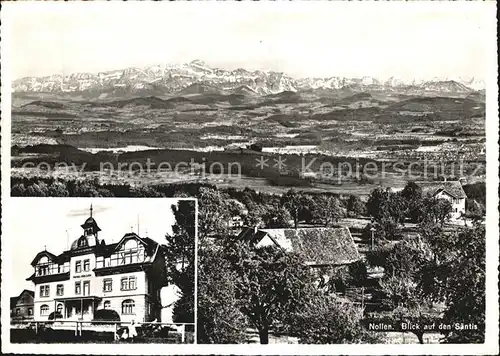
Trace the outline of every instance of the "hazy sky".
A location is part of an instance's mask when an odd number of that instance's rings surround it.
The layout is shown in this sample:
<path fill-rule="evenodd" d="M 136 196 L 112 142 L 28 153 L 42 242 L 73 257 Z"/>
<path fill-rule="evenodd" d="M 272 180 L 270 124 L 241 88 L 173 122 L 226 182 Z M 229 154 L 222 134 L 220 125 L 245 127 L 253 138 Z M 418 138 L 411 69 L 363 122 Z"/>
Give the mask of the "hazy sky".
<path fill-rule="evenodd" d="M 139 215 L 140 230 L 139 235 L 149 237 L 158 242 L 164 243 L 165 233 L 171 233 L 171 225 L 176 222 L 171 209 L 172 204 L 176 203 L 176 199 L 157 199 L 83 198 L 51 198 L 47 199 L 17 198 L 9 201 L 10 206 L 8 210 L 10 217 L 6 222 L 2 237 L 3 247 L 11 251 L 13 273 L 12 274 L 12 288 L 8 290 L 13 296 L 25 288 L 33 289 L 33 283 L 24 280 L 34 272 L 30 264 L 37 253 L 45 249 L 57 255 L 63 252 L 73 241 L 81 236 L 83 231 L 81 226 L 89 215 L 90 202 L 93 206 L 93 216 L 101 229 L 98 237 L 105 240 L 107 244 L 120 241 L 124 234 L 132 231 L 137 233 L 137 220 Z"/>
<path fill-rule="evenodd" d="M 285 72 L 295 77 L 310 76 L 362 76 L 414 78 L 430 79 L 434 77 L 483 77 L 484 59 L 495 37 L 495 2 L 474 2 L 460 3 L 424 2 L 370 3 L 334 2 L 215 3 L 183 2 L 163 3 L 80 3 L 2 4 L 12 20 L 12 77 L 39 76 L 59 73 L 92 72 L 161 63 L 177 63 L 200 59 L 213 66 L 226 68 L 269 69 Z"/>

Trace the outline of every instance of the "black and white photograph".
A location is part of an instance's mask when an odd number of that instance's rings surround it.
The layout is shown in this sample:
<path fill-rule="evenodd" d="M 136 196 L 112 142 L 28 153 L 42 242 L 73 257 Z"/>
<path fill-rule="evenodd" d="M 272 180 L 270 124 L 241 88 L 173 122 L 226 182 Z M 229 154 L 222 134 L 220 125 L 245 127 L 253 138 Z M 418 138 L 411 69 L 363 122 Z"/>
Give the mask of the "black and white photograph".
<path fill-rule="evenodd" d="M 10 294 L 10 343 L 194 343 L 194 306 L 195 284 L 194 276 L 195 252 L 195 200 L 157 199 L 119 200 L 121 199 L 102 199 L 21 199 L 14 202 L 9 207 L 14 220 L 6 224 L 3 237 L 12 239 L 2 245 L 10 250 L 10 276 L 2 285 L 2 294 Z"/>
<path fill-rule="evenodd" d="M 60 343 L 58 333 L 67 333 L 67 343 L 131 343 L 130 348 L 115 348 L 110 353 L 131 353 L 316 354 L 485 354 L 498 352 L 498 114 L 496 1 L 370 1 L 206 2 L 90 2 L 6 4 L 2 12 L 2 204 L 9 202 L 1 222 L 19 230 L 11 241 L 2 230 L 2 259 L 13 260 L 14 279 L 1 282 L 10 299 L 10 343 Z M 192 344 L 161 349 L 153 344 Z M 128 261 L 128 242 L 137 253 Z M 2 292 L 2 321 L 7 300 Z M 91 353 L 107 353 L 109 349 L 92 349 Z M 142 293 L 121 293 L 122 287 Z M 133 348 L 138 342 L 154 348 Z"/>

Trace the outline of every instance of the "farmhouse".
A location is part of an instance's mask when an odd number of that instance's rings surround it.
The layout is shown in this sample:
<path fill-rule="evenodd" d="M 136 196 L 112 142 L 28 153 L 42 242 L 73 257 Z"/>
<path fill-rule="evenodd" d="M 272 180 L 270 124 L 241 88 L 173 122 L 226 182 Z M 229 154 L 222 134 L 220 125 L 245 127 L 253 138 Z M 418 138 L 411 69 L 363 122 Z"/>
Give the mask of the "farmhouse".
<path fill-rule="evenodd" d="M 465 201 L 467 197 L 459 181 L 446 181 L 442 182 L 416 182 L 422 189 L 423 196 L 428 195 L 440 199 L 445 199 L 451 202 L 452 206 L 452 211 L 451 215 L 452 219 L 459 219 L 464 212 L 465 214 Z"/>
<path fill-rule="evenodd" d="M 147 237 L 141 237 L 134 233 L 126 233 L 119 242 L 107 245 L 103 239 L 99 239 L 98 234 L 101 230 L 92 215 L 91 206 L 90 215 L 81 226 L 84 233 L 72 243 L 70 249 L 58 255 L 45 250 L 38 253 L 31 263 L 34 273 L 27 279 L 35 284 L 33 312 L 35 321 L 54 319 L 90 321 L 94 319 L 96 311 L 103 309 L 115 310 L 121 321 L 151 321 L 155 319 L 161 322 L 161 306 L 160 289 L 165 286 L 166 276 L 164 246 Z"/>
<path fill-rule="evenodd" d="M 33 320 L 34 291 L 24 289 L 18 296 L 10 298 L 11 321 L 22 321 Z"/>
<path fill-rule="evenodd" d="M 292 251 L 300 254 L 304 257 L 306 264 L 312 267 L 339 266 L 350 264 L 359 260 L 360 256 L 353 239 L 348 228 L 309 228 L 287 229 L 266 229 L 244 228 L 237 238 L 248 242 L 257 247 L 273 245 L 277 246 L 288 252 Z"/>

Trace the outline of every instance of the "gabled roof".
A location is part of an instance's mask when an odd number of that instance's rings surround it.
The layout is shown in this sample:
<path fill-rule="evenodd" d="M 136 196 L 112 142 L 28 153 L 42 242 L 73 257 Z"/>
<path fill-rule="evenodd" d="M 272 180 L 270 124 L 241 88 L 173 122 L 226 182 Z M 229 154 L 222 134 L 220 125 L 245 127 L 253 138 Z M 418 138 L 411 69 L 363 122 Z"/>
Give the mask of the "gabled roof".
<path fill-rule="evenodd" d="M 274 244 L 286 251 L 292 251 L 301 254 L 308 265 L 340 265 L 352 263 L 360 259 L 360 256 L 350 232 L 347 228 L 309 228 L 287 229 L 259 229 L 245 228 L 238 237 L 253 244 L 257 247 Z"/>
<path fill-rule="evenodd" d="M 23 294 L 27 294 L 34 298 L 34 291 L 29 290 L 25 289 L 19 294 L 19 295 L 15 297 L 11 297 L 10 300 L 10 307 L 11 309 L 16 306 L 17 302 L 21 297 Z"/>
<path fill-rule="evenodd" d="M 444 182 L 416 182 L 422 189 L 422 193 L 425 195 L 429 194 L 434 196 L 441 192 L 444 192 L 453 197 L 459 199 L 463 198 L 467 198 L 466 194 L 462 187 L 461 183 L 458 181 L 446 181 Z"/>
<path fill-rule="evenodd" d="M 126 233 L 118 243 L 116 244 L 115 249 L 119 247 L 125 240 L 132 238 L 136 239 L 141 242 L 147 247 L 151 248 L 155 247 L 158 243 L 150 238 L 148 237 L 141 237 L 132 231 L 131 233 Z"/>
<path fill-rule="evenodd" d="M 153 256 L 157 250 L 157 249 L 160 244 L 148 237 L 140 237 L 135 233 L 126 233 L 119 242 L 106 245 L 100 245 L 96 251 L 96 255 L 103 256 L 108 256 L 115 252 L 115 251 L 119 249 L 120 245 L 124 243 L 128 239 L 132 238 L 136 239 L 142 243 L 145 247 L 148 254 Z"/>
<path fill-rule="evenodd" d="M 52 261 L 56 262 L 57 260 L 57 256 L 45 250 L 46 251 L 42 251 L 37 254 L 31 263 L 32 266 L 35 266 L 40 258 L 44 256 L 46 256 Z"/>

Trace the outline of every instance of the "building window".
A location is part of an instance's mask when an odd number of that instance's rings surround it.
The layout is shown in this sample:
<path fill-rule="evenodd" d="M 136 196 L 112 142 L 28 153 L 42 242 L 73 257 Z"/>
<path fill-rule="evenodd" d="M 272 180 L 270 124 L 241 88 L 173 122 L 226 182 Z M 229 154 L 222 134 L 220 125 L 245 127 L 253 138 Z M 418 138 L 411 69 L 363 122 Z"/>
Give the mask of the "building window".
<path fill-rule="evenodd" d="M 20 308 L 16 308 L 15 312 L 16 316 L 19 316 L 20 314 Z"/>
<path fill-rule="evenodd" d="M 103 292 L 111 292 L 112 290 L 112 279 L 104 279 L 103 284 Z"/>
<path fill-rule="evenodd" d="M 50 286 L 48 285 L 42 285 L 44 286 L 40 286 L 40 297 L 48 297 L 50 293 Z"/>
<path fill-rule="evenodd" d="M 76 273 L 80 273 L 81 271 L 81 261 L 76 261 L 75 268 Z"/>
<path fill-rule="evenodd" d="M 90 260 L 86 259 L 85 261 L 84 259 L 84 271 L 89 271 L 90 269 Z"/>
<path fill-rule="evenodd" d="M 75 294 L 80 295 L 81 293 L 81 282 L 79 281 L 80 282 L 75 282 Z"/>
<path fill-rule="evenodd" d="M 121 289 L 122 291 L 129 290 L 135 290 L 136 288 L 136 277 L 123 277 L 121 280 Z"/>
<path fill-rule="evenodd" d="M 105 301 L 104 304 L 104 309 L 111 309 L 111 305 L 110 301 Z"/>
<path fill-rule="evenodd" d="M 28 308 L 28 316 L 32 316 L 33 314 L 33 308 L 29 307 L 31 308 Z"/>
<path fill-rule="evenodd" d="M 86 247 L 88 245 L 87 240 L 85 237 L 81 237 L 78 241 L 78 247 Z"/>
<path fill-rule="evenodd" d="M 44 316 L 49 314 L 49 306 L 44 304 L 40 308 L 40 315 Z"/>
<path fill-rule="evenodd" d="M 128 299 L 122 302 L 122 314 L 127 315 L 134 314 L 134 311 L 135 303 L 132 299 Z"/>
<path fill-rule="evenodd" d="M 40 265 L 39 267 L 38 265 L 37 275 L 39 276 L 43 276 L 48 274 L 48 265 Z"/>
<path fill-rule="evenodd" d="M 62 316 L 63 310 L 63 306 L 61 303 L 57 305 L 57 307 L 56 311 L 58 315 Z"/>
<path fill-rule="evenodd" d="M 84 281 L 83 284 L 83 295 L 90 295 L 90 281 Z"/>
<path fill-rule="evenodd" d="M 57 285 L 56 294 L 58 296 L 62 296 L 64 293 L 64 286 L 63 284 L 59 284 Z"/>

